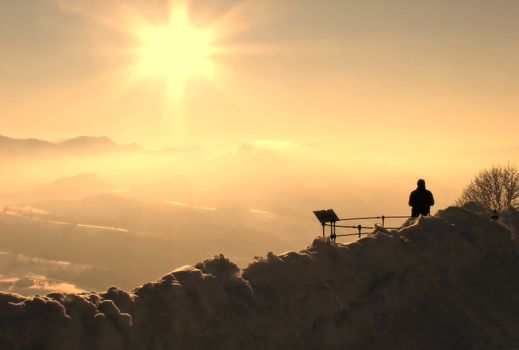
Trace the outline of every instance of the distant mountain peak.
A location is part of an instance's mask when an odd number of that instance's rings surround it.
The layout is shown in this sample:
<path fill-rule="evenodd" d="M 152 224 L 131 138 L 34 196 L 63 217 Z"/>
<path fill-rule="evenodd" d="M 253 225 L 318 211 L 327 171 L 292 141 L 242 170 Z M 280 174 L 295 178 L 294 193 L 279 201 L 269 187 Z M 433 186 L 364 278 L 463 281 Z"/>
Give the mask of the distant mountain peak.
<path fill-rule="evenodd" d="M 25 139 L 20 139 L 12 138 L 0 135 L 0 154 L 9 155 L 30 155 L 43 152 L 50 153 L 58 153 L 62 152 L 69 153 L 88 153 L 111 152 L 143 152 L 146 150 L 137 144 L 118 144 L 111 139 L 105 136 L 80 136 L 57 142 L 52 142 L 33 138 Z"/>
<path fill-rule="evenodd" d="M 51 199 L 53 200 L 60 199 L 71 200 L 78 199 L 103 193 L 108 193 L 112 191 L 113 185 L 107 182 L 94 173 L 87 172 L 58 179 L 52 182 L 37 188 L 32 195 L 33 197 L 33 201 L 39 202 Z"/>
<path fill-rule="evenodd" d="M 113 145 L 117 145 L 114 141 L 109 138 L 105 136 L 78 136 L 78 137 L 67 139 L 57 144 L 64 145 L 90 145 L 94 144 Z"/>

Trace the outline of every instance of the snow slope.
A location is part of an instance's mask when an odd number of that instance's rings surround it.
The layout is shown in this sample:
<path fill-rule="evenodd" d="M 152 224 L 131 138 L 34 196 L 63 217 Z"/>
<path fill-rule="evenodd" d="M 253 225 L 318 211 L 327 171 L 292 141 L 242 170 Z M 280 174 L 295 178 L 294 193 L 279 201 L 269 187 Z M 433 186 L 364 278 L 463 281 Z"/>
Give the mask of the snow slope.
<path fill-rule="evenodd" d="M 223 255 L 175 270 L 156 282 L 146 284 L 129 293 L 112 287 L 106 293 L 62 294 L 57 293 L 27 298 L 12 294 L 0 294 L 0 348 L 5 349 L 457 349 L 519 349 L 519 260 L 516 238 L 519 227 L 519 213 L 513 209 L 503 214 L 497 223 L 491 221 L 486 210 L 473 204 L 463 208 L 451 207 L 392 232 L 379 228 L 370 236 L 348 245 L 337 244 L 318 238 L 305 250 L 260 258 L 241 271 Z"/>

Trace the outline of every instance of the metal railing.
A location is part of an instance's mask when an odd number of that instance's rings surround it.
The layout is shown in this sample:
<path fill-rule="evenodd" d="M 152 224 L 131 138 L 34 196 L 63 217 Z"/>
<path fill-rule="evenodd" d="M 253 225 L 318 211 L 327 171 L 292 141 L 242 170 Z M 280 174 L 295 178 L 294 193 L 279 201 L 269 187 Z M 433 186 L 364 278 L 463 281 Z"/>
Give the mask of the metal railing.
<path fill-rule="evenodd" d="M 386 219 L 408 219 L 412 216 L 398 215 L 394 215 L 386 216 L 386 215 L 362 217 L 339 218 L 332 209 L 327 209 L 329 210 L 314 211 L 314 213 L 321 224 L 323 237 L 325 237 L 325 231 L 327 226 L 330 227 L 330 237 L 334 242 L 337 237 L 358 236 L 360 239 L 362 235 L 366 235 L 370 232 L 362 232 L 363 229 L 367 230 L 371 230 L 375 229 L 375 223 L 372 225 L 346 225 L 336 224 L 339 222 L 351 221 L 380 220 L 380 226 L 387 229 L 397 229 L 400 227 L 385 227 Z M 353 233 L 336 234 L 336 228 L 344 228 L 355 229 L 359 232 Z"/>

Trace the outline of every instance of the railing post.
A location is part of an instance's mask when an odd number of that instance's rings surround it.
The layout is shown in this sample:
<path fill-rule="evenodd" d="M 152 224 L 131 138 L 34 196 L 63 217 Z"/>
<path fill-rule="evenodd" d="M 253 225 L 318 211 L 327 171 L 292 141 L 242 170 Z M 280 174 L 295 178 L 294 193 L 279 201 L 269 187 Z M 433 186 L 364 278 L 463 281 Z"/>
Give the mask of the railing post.
<path fill-rule="evenodd" d="M 361 238 L 361 235 L 362 225 L 359 224 L 357 227 L 358 229 L 358 237 Z"/>
<path fill-rule="evenodd" d="M 385 221 L 385 217 L 386 216 L 382 215 L 382 226 L 384 229 Z"/>

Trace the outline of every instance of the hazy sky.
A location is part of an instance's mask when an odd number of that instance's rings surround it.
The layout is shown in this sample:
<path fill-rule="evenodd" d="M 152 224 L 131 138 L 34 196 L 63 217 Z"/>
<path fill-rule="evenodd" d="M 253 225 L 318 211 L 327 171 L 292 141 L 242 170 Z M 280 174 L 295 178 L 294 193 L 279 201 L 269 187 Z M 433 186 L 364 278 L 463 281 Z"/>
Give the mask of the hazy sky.
<path fill-rule="evenodd" d="M 107 135 L 119 142 L 136 142 L 149 147 L 196 145 L 210 149 L 231 147 L 259 139 L 269 139 L 321 146 L 330 149 L 353 151 L 369 158 L 389 158 L 404 163 L 421 156 L 454 164 L 467 157 L 513 159 L 519 146 L 516 135 L 519 125 L 519 2 L 511 0 L 381 1 L 315 0 L 257 1 L 212 0 L 192 1 L 190 7 L 190 27 L 211 32 L 213 47 L 225 46 L 228 50 L 210 55 L 214 70 L 211 76 L 199 71 L 181 81 L 182 92 L 173 97 L 168 94 L 168 78 L 160 75 L 160 67 L 146 76 L 133 69 L 142 57 L 134 53 L 142 44 L 134 34 L 138 23 L 160 28 L 169 24 L 168 2 L 164 0 L 130 1 L 122 1 L 22 0 L 0 0 L 0 133 L 12 137 L 38 137 L 52 140 L 80 135 Z M 159 65 L 167 65 L 168 54 L 176 65 L 175 48 L 169 48 Z"/>
<path fill-rule="evenodd" d="M 334 208 L 341 217 L 409 214 L 408 197 L 418 178 L 425 178 L 437 201 L 431 212 L 451 206 L 476 173 L 483 168 L 509 162 L 519 166 L 519 0 L 190 0 L 4 0 L 0 0 L 0 135 L 18 138 L 38 138 L 52 141 L 81 136 L 107 136 L 119 143 L 138 143 L 147 148 L 198 147 L 166 152 L 111 152 L 81 139 L 77 148 L 59 147 L 24 153 L 24 148 L 1 146 L 0 157 L 5 165 L 0 175 L 0 224 L 6 227 L 0 252 L 0 288 L 22 282 L 26 292 L 43 275 L 43 289 L 61 281 L 82 288 L 116 282 L 130 286 L 155 278 L 174 265 L 182 265 L 222 252 L 243 264 L 255 255 L 302 247 L 322 231 L 311 210 Z M 122 252 L 115 257 L 105 252 L 116 246 Z M 84 236 L 69 235 L 79 227 Z"/>

